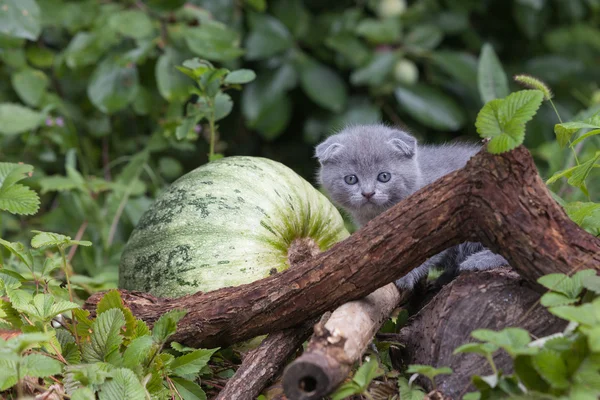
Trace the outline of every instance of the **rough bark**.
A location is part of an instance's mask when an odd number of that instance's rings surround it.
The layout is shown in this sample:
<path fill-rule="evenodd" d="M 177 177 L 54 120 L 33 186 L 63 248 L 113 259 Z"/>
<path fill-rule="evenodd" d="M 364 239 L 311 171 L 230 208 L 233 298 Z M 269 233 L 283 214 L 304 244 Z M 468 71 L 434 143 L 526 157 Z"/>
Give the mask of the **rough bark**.
<path fill-rule="evenodd" d="M 305 352 L 288 366 L 284 372 L 283 383 L 286 395 L 291 399 L 306 400 L 319 399 L 333 391 L 347 376 L 354 364 L 359 360 L 376 333 L 397 305 L 408 298 L 408 292 L 399 292 L 395 285 L 391 283 L 375 291 L 363 299 L 346 303 L 336 309 L 326 323 L 317 325 Z"/>
<path fill-rule="evenodd" d="M 443 288 L 409 323 L 394 340 L 405 345 L 393 355 L 396 362 L 398 357 L 404 364 L 424 364 L 439 367 L 450 366 L 455 373 L 436 377 L 437 388 L 445 395 L 458 400 L 468 391 L 476 390 L 471 385 L 470 376 L 475 375 L 488 375 L 492 372 L 484 357 L 476 354 L 453 354 L 454 349 L 465 343 L 476 341 L 469 335 L 473 330 L 480 329 L 500 330 L 508 326 L 524 328 L 532 333 L 533 337 L 543 337 L 563 330 L 567 322 L 550 314 L 539 302 L 539 287 L 534 287 L 509 268 L 502 268 L 488 271 L 464 273 L 451 283 Z M 495 354 L 494 360 L 497 367 L 507 373 L 511 372 L 512 362 L 507 353 L 501 351 Z M 431 383 L 425 379 L 418 382 L 431 390 Z"/>
<path fill-rule="evenodd" d="M 135 315 L 151 323 L 166 311 L 173 309 L 185 309 L 189 312 L 180 322 L 178 330 L 172 339 L 192 346 L 203 347 L 223 346 L 259 335 L 292 327 L 308 319 L 313 318 L 346 302 L 364 297 L 378 288 L 401 277 L 430 257 L 453 245 L 466 241 L 478 241 L 505 257 L 522 276 L 531 281 L 544 274 L 555 272 L 566 273 L 584 267 L 600 269 L 600 240 L 581 229 L 568 218 L 564 211 L 552 198 L 538 174 L 529 152 L 522 146 L 508 153 L 495 155 L 482 151 L 470 160 L 464 168 L 446 176 L 419 191 L 371 221 L 359 231 L 327 251 L 282 273 L 245 285 L 192 295 L 176 299 L 160 299 L 137 292 L 130 292 L 123 298 Z M 87 308 L 94 310 L 100 295 L 93 295 L 87 303 Z"/>

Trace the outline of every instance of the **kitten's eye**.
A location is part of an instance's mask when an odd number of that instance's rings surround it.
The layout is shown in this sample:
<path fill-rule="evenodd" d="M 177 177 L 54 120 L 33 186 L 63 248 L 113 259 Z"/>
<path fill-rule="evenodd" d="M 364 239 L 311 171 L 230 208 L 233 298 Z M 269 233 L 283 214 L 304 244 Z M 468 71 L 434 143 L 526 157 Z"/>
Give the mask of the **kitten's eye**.
<path fill-rule="evenodd" d="M 389 181 L 391 178 L 391 174 L 387 172 L 383 172 L 378 175 L 377 180 L 384 183 Z"/>
<path fill-rule="evenodd" d="M 357 183 L 358 181 L 358 179 L 356 175 L 349 175 L 344 177 L 344 181 L 349 185 L 353 185 Z"/>

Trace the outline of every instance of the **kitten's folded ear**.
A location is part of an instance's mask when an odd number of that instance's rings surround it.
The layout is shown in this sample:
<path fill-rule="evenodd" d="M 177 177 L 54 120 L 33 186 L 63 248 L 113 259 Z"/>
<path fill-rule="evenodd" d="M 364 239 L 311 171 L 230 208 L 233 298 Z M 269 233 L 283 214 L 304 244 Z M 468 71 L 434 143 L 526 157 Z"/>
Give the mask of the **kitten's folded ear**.
<path fill-rule="evenodd" d="M 315 155 L 318 159 L 321 164 L 324 164 L 328 162 L 334 161 L 336 157 L 344 146 L 338 142 L 336 136 L 331 136 L 323 142 L 316 147 L 315 151 Z"/>
<path fill-rule="evenodd" d="M 414 157 L 416 153 L 417 148 L 417 143 L 416 139 L 412 136 L 402 131 L 398 130 L 394 130 L 388 143 L 392 146 L 393 150 L 398 151 L 399 155 L 410 158 Z"/>

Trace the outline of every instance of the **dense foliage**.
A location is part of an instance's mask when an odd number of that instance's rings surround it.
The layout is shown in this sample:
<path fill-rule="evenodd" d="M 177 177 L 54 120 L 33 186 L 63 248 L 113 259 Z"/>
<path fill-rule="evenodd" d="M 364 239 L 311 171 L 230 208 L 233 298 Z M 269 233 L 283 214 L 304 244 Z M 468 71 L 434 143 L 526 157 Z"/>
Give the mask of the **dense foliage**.
<path fill-rule="evenodd" d="M 186 393 L 184 398 L 204 398 L 196 378 L 217 377 L 205 365 L 213 350 L 195 350 L 174 344 L 171 349 L 162 347 L 180 315 L 165 316 L 163 333 L 148 330 L 125 309 L 114 293 L 109 294 L 94 320 L 78 307 L 89 294 L 117 286 L 117 267 L 124 243 L 146 209 L 167 184 L 197 166 L 224 155 L 258 155 L 281 161 L 313 182 L 312 146 L 332 131 L 350 123 L 385 122 L 407 127 L 423 141 L 490 138 L 490 151 L 503 152 L 524 142 L 536 159 L 539 171 L 573 220 L 594 235 L 600 235 L 600 178 L 600 68 L 600 0 L 495 0 L 366 0 L 362 1 L 272 0 L 104 0 L 0 0 L 0 238 L 0 328 L 26 333 L 0 343 L 0 391 L 13 386 L 13 395 L 38 383 L 25 377 L 43 377 L 49 387 L 53 375 L 60 375 L 71 398 L 142 398 L 148 393 L 164 396 Z M 557 397 L 576 392 L 598 365 L 598 317 L 597 282 L 584 285 L 577 275 L 543 282 L 552 291 L 544 301 L 554 314 L 573 322 L 562 337 L 530 345 L 527 332 L 473 333 L 483 344 L 460 349 L 486 355 L 502 348 L 514 356 L 516 366 L 525 365 L 528 372 L 475 379 L 483 399 L 519 393 L 524 388 Z M 366 392 L 370 381 L 382 373 L 374 362 L 365 363 L 343 389 L 345 394 Z M 419 396 L 404 379 L 398 379 L 401 394 Z M 414 366 L 411 371 L 431 376 L 445 372 Z M 72 318 L 55 320 L 60 313 Z M 232 371 L 224 366 L 222 378 Z"/>

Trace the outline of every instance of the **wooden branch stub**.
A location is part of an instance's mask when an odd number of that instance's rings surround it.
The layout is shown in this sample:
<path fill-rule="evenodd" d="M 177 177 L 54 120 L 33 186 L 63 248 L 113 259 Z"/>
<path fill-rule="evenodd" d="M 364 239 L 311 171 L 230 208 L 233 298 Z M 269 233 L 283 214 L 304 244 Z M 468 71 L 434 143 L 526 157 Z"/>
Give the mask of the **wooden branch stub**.
<path fill-rule="evenodd" d="M 352 300 L 359 299 L 404 275 L 430 257 L 453 245 L 466 241 L 479 241 L 504 256 L 519 273 L 531 281 L 542 275 L 553 272 L 569 273 L 575 268 L 594 268 L 600 271 L 600 240 L 581 229 L 569 219 L 562 208 L 553 200 L 539 176 L 529 152 L 522 146 L 508 153 L 493 155 L 483 151 L 474 156 L 464 168 L 446 176 L 419 191 L 371 221 L 360 230 L 326 252 L 283 272 L 249 284 L 191 295 L 176 299 L 157 299 L 147 295 L 138 301 L 139 293 L 129 293 L 124 302 L 136 316 L 150 323 L 156 321 L 161 314 L 173 309 L 185 309 L 189 312 L 180 322 L 177 333 L 171 339 L 195 347 L 209 347 L 224 346 L 259 335 L 292 327 Z M 86 303 L 86 309 L 94 309 L 101 295 L 96 293 Z"/>

